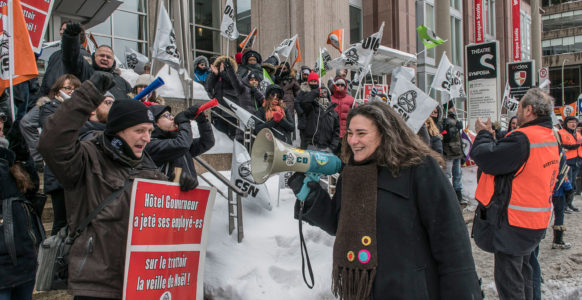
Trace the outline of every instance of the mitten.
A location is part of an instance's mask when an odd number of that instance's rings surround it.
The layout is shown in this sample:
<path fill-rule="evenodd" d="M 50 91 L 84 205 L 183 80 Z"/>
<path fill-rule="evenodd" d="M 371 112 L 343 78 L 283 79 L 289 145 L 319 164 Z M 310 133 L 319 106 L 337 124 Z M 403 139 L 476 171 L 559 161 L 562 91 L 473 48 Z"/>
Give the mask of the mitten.
<path fill-rule="evenodd" d="M 274 112 L 273 113 L 273 120 L 278 123 L 279 122 L 281 121 L 284 115 L 285 114 L 281 111 L 276 111 Z"/>
<path fill-rule="evenodd" d="M 95 71 L 89 80 L 90 80 L 98 91 L 102 94 L 103 94 L 115 86 L 114 78 L 112 73 L 100 71 Z"/>
<path fill-rule="evenodd" d="M 180 189 L 182 191 L 189 191 L 196 188 L 198 186 L 198 182 L 197 178 L 192 176 L 186 172 L 182 172 L 179 179 Z"/>

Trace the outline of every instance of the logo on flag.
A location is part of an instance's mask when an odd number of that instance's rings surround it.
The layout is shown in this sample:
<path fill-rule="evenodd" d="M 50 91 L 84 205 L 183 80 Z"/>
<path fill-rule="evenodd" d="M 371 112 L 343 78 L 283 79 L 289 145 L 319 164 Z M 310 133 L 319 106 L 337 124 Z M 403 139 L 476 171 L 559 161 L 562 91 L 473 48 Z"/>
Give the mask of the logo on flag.
<path fill-rule="evenodd" d="M 227 0 L 224 11 L 223 12 L 223 16 L 221 26 L 221 34 L 225 37 L 230 40 L 235 40 L 239 37 L 239 33 L 236 27 L 236 22 L 234 18 L 234 8 L 232 0 Z"/>
<path fill-rule="evenodd" d="M 396 85 L 393 90 L 393 95 L 390 101 L 390 106 L 403 117 L 406 123 L 413 132 L 417 133 L 438 103 L 409 81 L 407 80 L 400 79 L 396 81 Z"/>
<path fill-rule="evenodd" d="M 333 31 L 328 35 L 328 37 L 327 44 L 331 45 L 338 50 L 338 51 L 343 52 L 343 36 L 344 30 L 342 29 L 337 29 Z"/>
<path fill-rule="evenodd" d="M 414 111 L 416 107 L 416 103 L 417 93 L 412 90 L 405 93 L 398 97 L 398 104 L 402 109 L 408 113 L 410 113 Z"/>
<path fill-rule="evenodd" d="M 297 34 L 292 37 L 283 41 L 275 48 L 274 52 L 285 57 L 289 57 L 290 54 L 292 50 L 296 45 L 296 41 L 298 36 Z"/>
<path fill-rule="evenodd" d="M 525 83 L 526 79 L 527 73 L 526 71 L 521 71 L 514 73 L 514 79 L 515 83 L 519 86 L 521 86 Z"/>

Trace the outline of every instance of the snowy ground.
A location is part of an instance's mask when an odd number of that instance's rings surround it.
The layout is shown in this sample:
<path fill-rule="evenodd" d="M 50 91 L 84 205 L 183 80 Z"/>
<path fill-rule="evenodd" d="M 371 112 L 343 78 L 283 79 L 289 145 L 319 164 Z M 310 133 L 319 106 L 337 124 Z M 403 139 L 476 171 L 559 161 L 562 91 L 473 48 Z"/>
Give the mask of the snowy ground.
<path fill-rule="evenodd" d="M 279 207 L 277 205 L 277 176 L 267 182 L 273 203 L 273 210 L 269 213 L 253 203 L 243 203 L 244 238 L 241 244 L 236 241 L 236 229 L 232 236 L 228 236 L 228 213 L 227 200 L 217 194 L 211 223 L 204 277 L 206 299 L 335 299 L 330 291 L 332 246 L 335 239 L 317 228 L 304 224 L 303 228 L 315 278 L 315 288 L 309 289 L 303 281 L 301 270 L 301 257 L 297 221 L 293 219 L 293 208 L 295 197 L 289 189 L 281 191 Z M 564 239 L 573 244 L 572 250 L 551 250 L 551 231 L 540 246 L 540 261 L 545 282 L 542 286 L 543 299 L 582 299 L 582 224 L 580 220 L 582 213 L 566 215 L 566 224 L 568 228 Z M 483 278 L 483 287 L 487 299 L 496 299 L 497 295 L 493 281 L 493 256 L 479 249 L 473 243 L 473 251 L 479 277 Z M 473 197 L 476 184 L 474 167 L 464 168 L 464 196 L 473 200 L 463 214 L 470 215 L 475 206 Z M 578 195 L 575 204 L 582 208 L 582 199 Z M 216 180 L 211 180 L 222 190 L 227 189 Z M 472 223 L 468 223 L 468 230 L 470 231 Z M 222 174 L 229 177 L 229 171 Z"/>

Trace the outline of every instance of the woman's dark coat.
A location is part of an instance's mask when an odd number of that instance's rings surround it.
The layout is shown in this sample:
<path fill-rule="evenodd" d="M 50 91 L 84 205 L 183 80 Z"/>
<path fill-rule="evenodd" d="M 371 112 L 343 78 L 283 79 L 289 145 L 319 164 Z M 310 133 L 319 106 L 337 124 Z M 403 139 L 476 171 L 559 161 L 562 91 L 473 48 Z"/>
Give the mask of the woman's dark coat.
<path fill-rule="evenodd" d="M 377 249 L 379 257 L 379 263 L 372 293 L 372 299 L 482 299 L 478 278 L 476 273 L 466 226 L 462 216 L 454 190 L 436 161 L 429 156 L 421 165 L 401 170 L 395 179 L 387 168 L 380 167 L 378 175 L 378 198 L 376 218 L 377 228 Z M 340 175 L 335 196 L 331 200 L 326 191 L 320 188 L 311 191 L 306 200 L 303 219 L 313 225 L 321 228 L 331 235 L 335 235 L 338 225 L 338 219 L 341 207 L 342 182 Z M 299 208 L 296 203 L 296 218 Z"/>
<path fill-rule="evenodd" d="M 260 107 L 255 116 L 265 122 L 265 123 L 256 122 L 255 127 L 254 133 L 257 134 L 261 129 L 265 128 L 274 129 L 273 132 L 275 137 L 288 144 L 292 143 L 291 135 L 295 127 L 293 117 L 289 113 L 287 109 L 285 109 L 285 115 L 280 122 L 275 122 L 274 120 L 266 121 L 265 112 L 265 107 Z"/>

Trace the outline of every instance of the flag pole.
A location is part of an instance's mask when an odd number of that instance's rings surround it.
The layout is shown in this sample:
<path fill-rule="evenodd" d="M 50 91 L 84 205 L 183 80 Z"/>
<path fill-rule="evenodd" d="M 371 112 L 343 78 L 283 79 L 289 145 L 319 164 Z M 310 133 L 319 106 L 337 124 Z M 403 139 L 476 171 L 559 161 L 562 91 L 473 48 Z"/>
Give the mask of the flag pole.
<path fill-rule="evenodd" d="M 13 19 L 13 0 L 7 0 L 8 10 L 8 14 L 7 19 L 8 23 L 9 45 L 9 57 L 12 59 L 9 59 L 9 82 L 10 102 L 11 114 L 12 120 L 14 123 L 16 114 L 15 110 L 16 110 L 14 102 L 13 82 L 14 62 L 14 52 Z"/>

